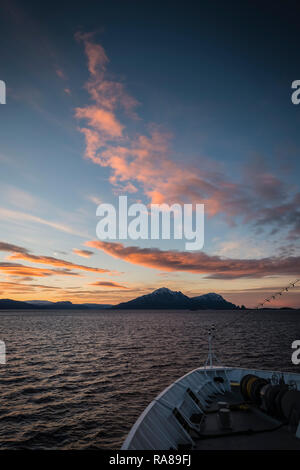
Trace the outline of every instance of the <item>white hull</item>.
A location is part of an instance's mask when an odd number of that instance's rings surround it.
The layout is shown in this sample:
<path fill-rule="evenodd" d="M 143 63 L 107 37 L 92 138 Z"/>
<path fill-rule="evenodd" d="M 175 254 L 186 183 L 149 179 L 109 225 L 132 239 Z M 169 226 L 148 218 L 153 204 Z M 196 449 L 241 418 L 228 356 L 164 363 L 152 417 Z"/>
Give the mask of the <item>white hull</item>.
<path fill-rule="evenodd" d="M 190 425 L 196 427 L 188 420 L 192 414 L 202 412 L 207 408 L 207 400 L 212 397 L 231 392 L 231 383 L 238 382 L 247 374 L 254 374 L 262 378 L 271 379 L 283 377 L 286 384 L 292 384 L 295 389 L 300 390 L 300 374 L 248 369 L 224 367 L 200 367 L 183 376 L 168 387 L 151 402 L 135 423 L 122 446 L 122 450 L 161 450 L 178 449 L 178 445 L 185 445 L 196 448 L 192 435 L 185 429 L 174 415 L 174 409 L 179 410 L 180 414 Z M 198 405 L 189 395 L 188 390 L 192 391 L 198 399 Z M 216 376 L 224 379 L 223 383 L 217 383 L 213 380 Z"/>

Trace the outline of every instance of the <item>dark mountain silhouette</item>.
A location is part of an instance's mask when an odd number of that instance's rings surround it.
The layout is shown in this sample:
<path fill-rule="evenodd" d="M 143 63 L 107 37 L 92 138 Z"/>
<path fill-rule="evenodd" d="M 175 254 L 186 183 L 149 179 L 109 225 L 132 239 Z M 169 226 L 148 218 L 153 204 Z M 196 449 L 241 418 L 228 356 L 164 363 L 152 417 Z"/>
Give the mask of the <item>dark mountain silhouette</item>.
<path fill-rule="evenodd" d="M 112 307 L 116 309 L 188 309 L 192 310 L 205 309 L 235 309 L 240 308 L 235 305 L 227 301 L 220 295 L 213 293 L 203 295 L 198 297 L 190 298 L 179 291 L 173 291 L 164 287 L 156 290 L 149 294 L 141 296 L 127 302 L 124 302 Z"/>
<path fill-rule="evenodd" d="M 236 305 L 225 300 L 222 296 L 215 293 L 210 293 L 195 297 L 190 298 L 179 291 L 173 291 L 167 288 L 162 287 L 149 294 L 141 296 L 126 302 L 115 305 L 89 303 L 79 304 L 74 304 L 69 301 L 53 302 L 41 300 L 37 300 L 22 302 L 9 299 L 0 299 L 0 310 L 11 309 L 55 310 L 53 309 L 66 310 L 93 309 L 105 309 L 109 308 L 114 309 L 190 309 L 188 310 L 217 309 L 223 310 L 230 309 L 240 309 Z"/>
<path fill-rule="evenodd" d="M 0 299 L 0 309 L 36 309 L 37 307 L 38 306 L 31 305 L 26 302 L 17 301 L 9 299 Z"/>
<path fill-rule="evenodd" d="M 94 309 L 104 309 L 112 307 L 110 304 L 94 304 L 90 303 L 82 304 L 74 304 L 68 301 L 57 302 L 41 301 L 29 301 L 25 302 L 17 301 L 9 299 L 0 299 L 0 310 L 28 309 L 37 310 L 52 310 L 57 309 L 62 310 Z"/>
<path fill-rule="evenodd" d="M 228 309 L 235 309 L 239 308 L 234 304 L 225 300 L 221 295 L 214 293 L 210 293 L 199 296 L 190 298 L 193 304 L 192 310 L 193 309 L 223 309 L 221 310 Z"/>
<path fill-rule="evenodd" d="M 118 305 L 111 308 L 120 309 L 184 309 L 189 308 L 190 304 L 190 299 L 186 296 L 180 292 L 172 291 L 166 288 L 159 288 L 150 294 L 144 295 L 130 301 L 118 304 Z"/>

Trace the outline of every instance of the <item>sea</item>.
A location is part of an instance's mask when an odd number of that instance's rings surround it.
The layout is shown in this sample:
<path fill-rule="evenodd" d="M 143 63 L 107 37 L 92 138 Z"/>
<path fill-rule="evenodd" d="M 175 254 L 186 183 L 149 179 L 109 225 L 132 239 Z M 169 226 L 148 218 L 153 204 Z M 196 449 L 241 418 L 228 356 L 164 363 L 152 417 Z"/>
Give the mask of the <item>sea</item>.
<path fill-rule="evenodd" d="M 293 350 L 291 346 L 294 340 L 300 340 L 300 310 L 269 310 L 256 312 L 240 311 L 120 311 L 114 310 L 42 311 L 18 311 L 0 311 L 0 339 L 6 343 L 6 364 L 0 364 L 0 449 L 119 449 L 129 430 L 145 407 L 168 385 L 191 370 L 204 365 L 207 355 L 208 330 L 215 324 L 214 347 L 219 363 L 229 366 L 289 371 L 300 373 L 300 366 L 294 365 L 291 360 Z"/>

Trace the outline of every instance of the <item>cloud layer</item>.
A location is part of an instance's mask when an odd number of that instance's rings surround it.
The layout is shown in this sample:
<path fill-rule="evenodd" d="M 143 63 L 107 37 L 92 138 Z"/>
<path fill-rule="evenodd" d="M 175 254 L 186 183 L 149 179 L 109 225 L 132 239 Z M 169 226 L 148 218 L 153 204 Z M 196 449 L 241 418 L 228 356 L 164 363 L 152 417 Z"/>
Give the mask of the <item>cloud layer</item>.
<path fill-rule="evenodd" d="M 90 284 L 90 285 L 98 287 L 105 287 L 112 288 L 123 289 L 127 289 L 129 288 L 125 286 L 115 282 L 107 281 L 99 281 L 95 282 Z"/>
<path fill-rule="evenodd" d="M 89 258 L 93 255 L 93 252 L 89 250 L 87 250 L 75 249 L 75 248 L 71 251 L 73 251 L 73 253 L 77 255 L 82 257 Z"/>
<path fill-rule="evenodd" d="M 5 262 L 0 264 L 0 271 L 20 276 L 45 276 L 54 274 L 67 275 L 79 275 L 72 270 L 79 270 L 97 273 L 112 273 L 110 270 L 102 268 L 88 266 L 74 263 L 58 258 L 31 254 L 29 250 L 23 247 L 4 242 L 0 242 L 0 251 L 8 252 L 12 253 L 6 258 L 9 260 L 21 260 L 36 264 L 43 264 L 57 267 L 63 269 L 41 269 L 34 267 L 25 266 L 18 263 Z M 88 250 L 79 250 L 86 255 L 93 253 Z"/>
<path fill-rule="evenodd" d="M 86 242 L 87 246 L 99 249 L 112 256 L 134 264 L 166 271 L 178 271 L 202 274 L 207 278 L 214 279 L 234 279 L 250 277 L 254 277 L 258 278 L 275 275 L 300 275 L 300 257 L 295 257 L 279 258 L 273 257 L 261 259 L 226 259 L 219 256 L 210 256 L 202 252 L 193 253 L 189 252 L 171 251 L 163 251 L 158 249 L 133 247 L 126 247 L 120 243 L 103 242 L 94 240 Z"/>
<path fill-rule="evenodd" d="M 109 60 L 102 46 L 95 43 L 93 35 L 77 33 L 76 39 L 84 44 L 90 75 L 86 88 L 93 103 L 75 109 L 75 116 L 87 124 L 79 129 L 85 135 L 86 145 L 85 157 L 98 165 L 111 168 L 110 182 L 117 188 L 132 193 L 142 190 L 151 203 L 204 203 L 206 214 L 210 216 L 222 215 L 231 225 L 237 217 L 244 222 L 262 228 L 267 228 L 273 233 L 284 228 L 289 230 L 288 238 L 294 239 L 300 234 L 299 194 L 292 194 L 290 189 L 258 159 L 244 170 L 238 182 L 220 171 L 218 164 L 211 161 L 209 169 L 205 170 L 205 159 L 199 156 L 199 167 L 188 166 L 188 160 L 185 155 L 182 162 L 175 161 L 171 143 L 172 135 L 163 131 L 155 125 L 145 126 L 145 134 L 130 134 L 120 118 L 124 113 L 136 119 L 137 101 L 126 92 L 123 83 L 110 79 L 107 70 Z"/>

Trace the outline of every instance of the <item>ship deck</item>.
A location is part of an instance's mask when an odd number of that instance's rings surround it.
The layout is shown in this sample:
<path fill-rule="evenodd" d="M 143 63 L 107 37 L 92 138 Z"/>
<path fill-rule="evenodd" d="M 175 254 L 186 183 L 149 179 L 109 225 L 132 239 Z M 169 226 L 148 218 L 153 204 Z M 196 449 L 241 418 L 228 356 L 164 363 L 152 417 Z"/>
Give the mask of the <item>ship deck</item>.
<path fill-rule="evenodd" d="M 300 439 L 297 439 L 294 434 L 290 432 L 287 425 L 283 425 L 277 420 L 264 413 L 254 405 L 250 405 L 247 410 L 231 410 L 232 428 L 227 431 L 221 430 L 219 425 L 217 413 L 218 408 L 217 405 L 218 401 L 226 402 L 230 405 L 241 403 L 244 401 L 237 386 L 235 390 L 216 395 L 209 407 L 205 410 L 206 414 L 205 425 L 203 431 L 203 436 L 217 435 L 224 434 L 224 436 L 216 437 L 204 437 L 196 440 L 196 450 L 274 450 L 278 449 L 285 450 L 300 450 Z M 244 432 L 250 429 L 254 432 L 250 434 L 230 434 L 238 432 Z"/>
<path fill-rule="evenodd" d="M 299 420 L 300 402 L 295 402 L 296 407 L 293 419 L 289 417 L 292 427 L 285 424 L 263 411 L 263 404 L 256 405 L 255 400 L 245 403 L 245 398 L 241 395 L 240 386 L 242 379 L 249 374 L 266 380 L 276 385 L 282 380 L 294 390 L 300 391 L 300 374 L 294 373 L 214 366 L 209 368 L 202 367 L 195 369 L 176 381 L 164 390 L 149 404 L 133 426 L 122 447 L 123 450 L 168 450 L 172 449 L 183 450 L 189 449 L 194 450 L 300 450 L 300 424 Z M 230 407 L 231 426 L 226 429 L 220 425 L 219 407 Z M 222 412 L 223 425 L 226 413 Z M 265 404 L 269 406 L 271 402 L 267 400 Z M 219 402 L 226 402 L 225 404 L 219 406 Z"/>

